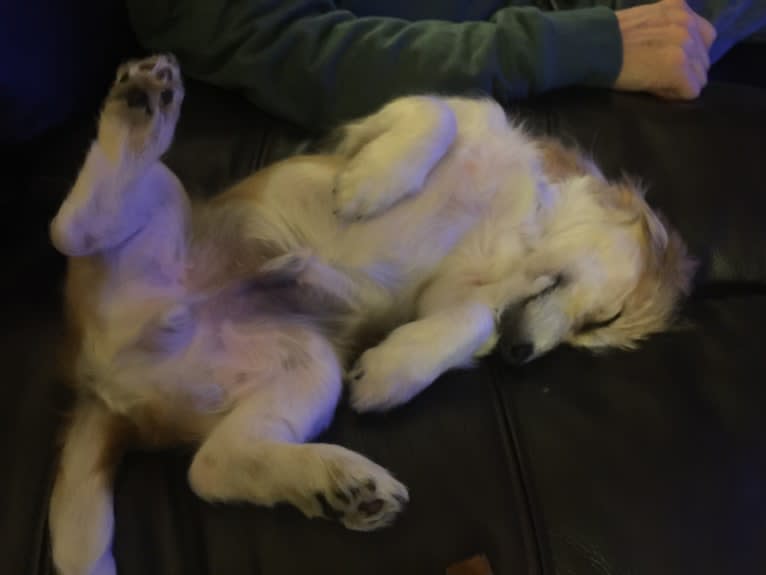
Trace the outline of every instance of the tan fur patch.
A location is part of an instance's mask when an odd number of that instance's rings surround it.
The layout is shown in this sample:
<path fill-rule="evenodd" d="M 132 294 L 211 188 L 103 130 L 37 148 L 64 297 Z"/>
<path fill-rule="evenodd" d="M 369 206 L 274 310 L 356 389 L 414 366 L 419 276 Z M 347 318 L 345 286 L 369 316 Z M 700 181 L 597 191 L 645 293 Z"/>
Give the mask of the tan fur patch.
<path fill-rule="evenodd" d="M 559 141 L 552 138 L 542 138 L 537 141 L 542 160 L 542 168 L 548 179 L 552 182 L 556 182 L 573 177 L 577 177 L 587 175 L 598 175 L 593 166 L 580 153 L 573 149 L 565 146 Z"/>
<path fill-rule="evenodd" d="M 617 186 L 610 186 L 611 196 L 606 199 L 619 216 L 629 225 L 637 226 L 637 237 L 641 251 L 642 270 L 635 288 L 625 300 L 623 316 L 613 329 L 620 330 L 622 338 L 637 341 L 666 328 L 673 319 L 680 299 L 689 293 L 697 262 L 689 256 L 681 236 L 660 216 L 654 213 L 644 199 L 641 191 L 633 181 Z"/>

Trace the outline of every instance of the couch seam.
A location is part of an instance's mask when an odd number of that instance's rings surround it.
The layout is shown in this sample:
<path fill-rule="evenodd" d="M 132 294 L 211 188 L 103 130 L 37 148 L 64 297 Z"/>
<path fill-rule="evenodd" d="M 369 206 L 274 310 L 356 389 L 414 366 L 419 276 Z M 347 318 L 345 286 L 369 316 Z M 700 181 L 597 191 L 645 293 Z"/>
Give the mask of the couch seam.
<path fill-rule="evenodd" d="M 497 364 L 492 361 L 490 384 L 499 422 L 503 435 L 510 476 L 518 478 L 517 484 L 514 488 L 518 498 L 524 505 L 524 545 L 531 559 L 528 572 L 543 575 L 553 572 L 545 552 L 546 545 L 541 535 L 543 528 L 543 521 L 538 512 L 531 489 L 532 480 L 524 461 L 524 453 L 518 428 L 514 423 L 512 415 L 505 406 L 500 388 L 500 378 Z"/>

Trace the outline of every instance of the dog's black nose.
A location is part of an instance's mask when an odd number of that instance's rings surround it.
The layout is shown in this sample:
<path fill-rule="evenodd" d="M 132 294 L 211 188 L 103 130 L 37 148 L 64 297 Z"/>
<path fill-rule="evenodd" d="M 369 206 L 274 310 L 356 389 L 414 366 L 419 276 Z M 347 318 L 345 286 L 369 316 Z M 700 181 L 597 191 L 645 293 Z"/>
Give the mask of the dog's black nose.
<path fill-rule="evenodd" d="M 519 365 L 527 361 L 533 355 L 534 349 L 533 344 L 526 342 L 514 344 L 509 347 L 506 352 L 506 358 L 513 364 Z"/>

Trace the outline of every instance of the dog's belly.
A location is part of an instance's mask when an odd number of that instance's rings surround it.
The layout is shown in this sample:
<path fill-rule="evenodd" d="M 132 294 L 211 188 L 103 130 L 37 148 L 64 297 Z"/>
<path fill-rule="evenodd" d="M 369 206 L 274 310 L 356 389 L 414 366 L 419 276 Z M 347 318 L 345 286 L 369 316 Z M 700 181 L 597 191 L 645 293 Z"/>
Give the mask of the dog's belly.
<path fill-rule="evenodd" d="M 110 331 L 109 326 L 86 334 L 78 364 L 79 381 L 103 400 L 110 410 L 127 418 L 132 422 L 143 439 L 158 444 L 197 440 L 205 436 L 220 419 L 244 399 L 260 397 L 271 402 L 287 378 L 300 379 L 303 373 L 319 361 L 333 370 L 336 361 L 328 343 L 315 331 L 286 317 L 217 318 L 203 312 L 188 323 L 174 324 L 190 331 L 187 338 L 171 339 L 172 345 L 166 347 L 154 340 L 152 331 L 144 329 L 137 338 L 120 336 L 117 325 Z M 303 377 L 307 393 L 316 394 L 322 382 Z M 165 334 L 162 325 L 156 327 Z"/>
<path fill-rule="evenodd" d="M 536 234 L 540 187 L 533 169 L 513 156 L 509 158 L 502 147 L 502 140 L 493 146 L 484 139 L 480 142 L 460 142 L 431 175 L 422 191 L 373 219 L 344 229 L 339 234 L 338 261 L 353 262 L 361 269 L 373 269 L 383 277 L 392 278 L 391 285 L 407 286 L 409 292 L 414 293 L 435 278 L 449 277 L 465 284 L 466 294 L 478 285 L 494 283 L 506 277 L 524 255 L 526 243 Z"/>
<path fill-rule="evenodd" d="M 211 378 L 211 365 L 188 361 L 183 351 L 179 356 L 161 357 L 153 352 L 138 350 L 131 344 L 109 350 L 102 346 L 88 345 L 88 336 L 77 366 L 80 383 L 100 398 L 112 412 L 123 416 L 134 424 L 140 435 L 154 443 L 161 443 L 196 439 L 204 435 L 225 411 L 230 403 L 225 387 Z M 96 337 L 103 337 L 103 332 Z"/>

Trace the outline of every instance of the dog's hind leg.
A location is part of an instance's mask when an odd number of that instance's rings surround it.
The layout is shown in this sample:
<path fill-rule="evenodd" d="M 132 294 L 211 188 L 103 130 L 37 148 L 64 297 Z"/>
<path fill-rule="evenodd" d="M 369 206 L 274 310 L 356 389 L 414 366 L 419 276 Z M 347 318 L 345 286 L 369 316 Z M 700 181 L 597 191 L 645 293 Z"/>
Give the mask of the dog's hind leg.
<path fill-rule="evenodd" d="M 495 328 L 494 314 L 491 307 L 477 301 L 468 301 L 440 310 L 397 328 L 382 342 L 364 353 L 350 372 L 351 400 L 354 409 L 361 412 L 385 410 L 405 403 L 428 386 L 443 373 L 450 369 L 469 365 L 475 353 L 493 336 Z"/>
<path fill-rule="evenodd" d="M 401 98 L 393 101 L 374 114 L 343 128 L 343 137 L 337 152 L 349 158 L 347 166 L 337 176 L 335 191 L 336 210 L 341 217 L 351 219 L 371 217 L 383 211 L 402 199 L 419 191 L 433 169 L 448 151 L 456 136 L 457 128 L 454 113 L 446 103 L 436 98 L 420 96 Z"/>
<path fill-rule="evenodd" d="M 171 143 L 184 94 L 180 73 L 174 58 L 170 56 L 156 56 L 145 60 L 127 63 L 118 70 L 117 78 L 106 99 L 99 119 L 97 139 L 93 143 L 75 182 L 51 224 L 51 237 L 58 250 L 69 256 L 84 256 L 112 248 L 131 237 L 143 227 L 157 209 L 173 200 L 169 195 L 181 186 L 177 179 L 159 160 Z"/>
<path fill-rule="evenodd" d="M 283 371 L 245 397 L 213 430 L 195 455 L 189 470 L 190 485 L 199 496 L 208 501 L 245 501 L 270 507 L 280 503 L 290 503 L 309 517 L 322 517 L 339 521 L 349 529 L 366 531 L 382 527 L 390 523 L 402 509 L 408 498 L 407 489 L 383 468 L 355 452 L 336 445 L 303 443 L 321 431 L 331 420 L 341 389 L 340 368 L 328 348 L 322 356 L 297 355 L 295 361 L 287 361 Z"/>
<path fill-rule="evenodd" d="M 116 573 L 111 547 L 114 523 L 112 501 L 112 488 L 113 474 L 126 429 L 123 422 L 108 411 L 98 400 L 82 398 L 76 407 L 65 437 L 51 498 L 49 513 L 49 522 L 54 565 L 59 575 L 112 575 Z"/>

